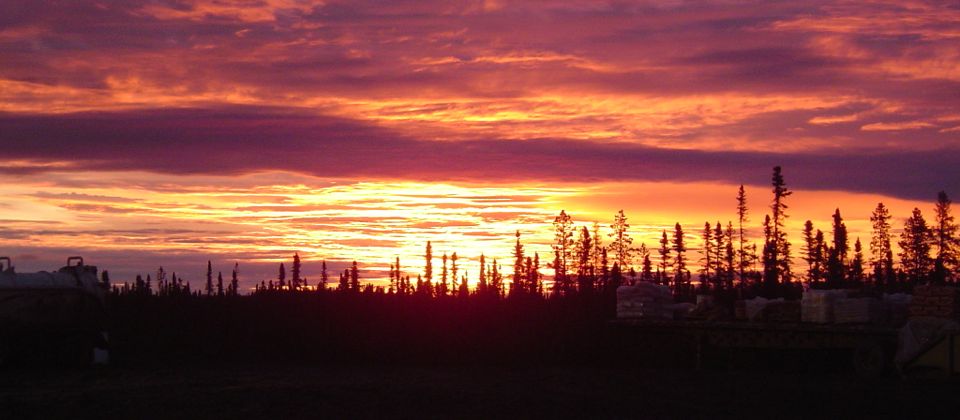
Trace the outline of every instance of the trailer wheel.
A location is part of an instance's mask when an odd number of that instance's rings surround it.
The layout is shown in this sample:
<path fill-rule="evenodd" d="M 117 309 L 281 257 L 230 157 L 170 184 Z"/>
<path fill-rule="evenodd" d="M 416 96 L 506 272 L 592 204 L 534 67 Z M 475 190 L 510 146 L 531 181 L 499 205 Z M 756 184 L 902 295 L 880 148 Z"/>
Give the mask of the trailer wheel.
<path fill-rule="evenodd" d="M 882 344 L 872 341 L 859 344 L 853 351 L 852 359 L 855 372 L 860 376 L 864 378 L 877 378 L 882 376 L 888 371 L 890 364 L 888 353 Z"/>

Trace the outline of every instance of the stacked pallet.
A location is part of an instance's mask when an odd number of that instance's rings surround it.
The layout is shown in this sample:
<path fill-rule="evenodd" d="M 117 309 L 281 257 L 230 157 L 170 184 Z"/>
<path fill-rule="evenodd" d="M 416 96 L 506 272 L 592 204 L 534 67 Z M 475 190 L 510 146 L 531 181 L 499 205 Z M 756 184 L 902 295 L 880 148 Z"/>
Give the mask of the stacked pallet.
<path fill-rule="evenodd" d="M 862 298 L 847 298 L 837 299 L 834 303 L 834 322 L 837 324 L 879 324 L 883 322 L 885 313 L 883 302 L 876 298 L 864 297 Z"/>
<path fill-rule="evenodd" d="M 617 288 L 617 318 L 641 318 L 664 319 L 673 319 L 675 310 L 672 294 L 669 287 L 646 282 L 640 282 L 631 286 L 622 286 Z"/>
<path fill-rule="evenodd" d="M 960 288 L 948 286 L 940 286 L 926 285 L 915 287 L 913 297 L 909 306 L 909 311 L 910 317 L 930 317 L 946 319 L 960 319 Z"/>
<path fill-rule="evenodd" d="M 801 301 L 801 318 L 803 322 L 823 324 L 829 324 L 834 322 L 834 311 L 836 301 L 847 297 L 847 291 L 843 290 L 818 290 L 812 289 L 804 292 Z"/>

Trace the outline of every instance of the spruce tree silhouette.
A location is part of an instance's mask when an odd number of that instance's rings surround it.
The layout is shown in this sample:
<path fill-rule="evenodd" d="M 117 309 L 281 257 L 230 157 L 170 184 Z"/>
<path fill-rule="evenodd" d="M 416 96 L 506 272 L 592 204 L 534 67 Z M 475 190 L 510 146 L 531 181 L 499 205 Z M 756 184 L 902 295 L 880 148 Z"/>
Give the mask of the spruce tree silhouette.
<path fill-rule="evenodd" d="M 725 273 L 723 251 L 724 253 L 724 235 L 721 223 L 718 220 L 714 229 L 713 236 L 714 242 L 712 246 L 714 253 L 713 265 L 714 279 L 714 290 L 722 290 L 724 282 L 724 277 Z"/>
<path fill-rule="evenodd" d="M 935 217 L 932 229 L 934 245 L 936 249 L 932 279 L 936 284 L 955 283 L 957 273 L 960 268 L 960 249 L 960 237 L 958 237 L 958 227 L 951 212 L 951 201 L 944 191 L 939 191 L 935 207 Z"/>
<path fill-rule="evenodd" d="M 509 293 L 512 296 L 516 296 L 525 293 L 526 287 L 525 280 L 529 270 L 527 268 L 525 263 L 527 262 L 524 256 L 524 248 L 520 241 L 520 234 L 519 230 L 516 230 L 515 235 L 516 240 L 513 252 L 514 265 L 512 277 L 512 282 Z"/>
<path fill-rule="evenodd" d="M 442 262 L 441 281 L 438 287 L 438 296 L 447 296 L 448 292 L 448 257 L 445 251 L 442 255 Z"/>
<path fill-rule="evenodd" d="M 458 257 L 456 252 L 453 252 L 450 259 L 451 263 L 451 294 L 459 293 L 458 270 L 459 268 L 457 264 Z"/>
<path fill-rule="evenodd" d="M 773 168 L 772 185 L 774 198 L 771 204 L 771 210 L 772 216 L 768 216 L 765 220 L 764 273 L 764 295 L 768 297 L 775 297 L 780 295 L 782 291 L 780 286 L 789 283 L 791 275 L 789 249 L 790 245 L 786 235 L 785 222 L 787 218 L 785 198 L 793 193 L 787 187 L 779 165 Z"/>
<path fill-rule="evenodd" d="M 738 230 L 738 247 L 737 259 L 738 261 L 737 268 L 739 275 L 739 282 L 741 290 L 746 281 L 746 272 L 752 262 L 753 258 L 750 258 L 747 253 L 746 242 L 747 244 L 745 225 L 749 221 L 748 216 L 748 211 L 747 200 L 744 186 L 741 184 L 738 191 L 737 198 Z"/>
<path fill-rule="evenodd" d="M 901 267 L 908 281 L 915 285 L 926 282 L 933 267 L 933 262 L 930 256 L 932 237 L 931 232 L 919 209 L 914 207 L 911 215 L 905 222 L 898 244 L 901 249 L 899 255 L 901 259 Z"/>
<path fill-rule="evenodd" d="M 646 282 L 654 282 L 654 276 L 652 262 L 650 258 L 650 253 L 645 244 L 641 244 L 640 251 L 639 251 L 642 261 L 640 279 Z"/>
<path fill-rule="evenodd" d="M 301 273 L 301 261 L 297 252 L 293 257 L 293 263 L 291 269 L 291 291 L 294 291 L 300 288 L 302 282 Z"/>
<path fill-rule="evenodd" d="M 620 266 L 621 270 L 628 269 L 632 260 L 632 257 L 635 250 L 632 245 L 633 239 L 629 233 L 630 224 L 622 208 L 615 216 L 613 224 L 610 225 L 611 231 L 608 235 L 613 240 L 608 248 L 613 254 L 616 263 Z"/>
<path fill-rule="evenodd" d="M 846 260 L 849 248 L 846 226 L 838 208 L 833 215 L 833 243 L 828 252 L 827 271 L 827 288 L 843 288 L 846 280 Z"/>
<path fill-rule="evenodd" d="M 555 233 L 553 249 L 555 254 L 554 263 L 554 292 L 560 295 L 570 292 L 571 287 L 568 270 L 570 265 L 572 250 L 574 232 L 572 218 L 562 209 L 560 214 L 555 218 L 553 224 Z"/>
<path fill-rule="evenodd" d="M 426 283 L 428 288 L 432 285 L 432 258 L 433 260 L 432 252 L 432 248 L 431 241 L 427 241 L 425 252 L 425 260 L 424 279 Z"/>
<path fill-rule="evenodd" d="M 349 272 L 350 284 L 350 289 L 355 292 L 359 292 L 360 290 L 359 274 L 359 270 L 357 261 L 353 261 Z"/>
<path fill-rule="evenodd" d="M 673 242 L 673 250 L 676 255 L 674 258 L 674 282 L 676 290 L 674 294 L 686 295 L 691 291 L 688 290 L 689 276 L 686 264 L 686 258 L 685 254 L 686 250 L 683 231 L 680 223 L 676 223 Z"/>
<path fill-rule="evenodd" d="M 854 251 L 854 257 L 850 264 L 849 275 L 849 281 L 853 287 L 862 287 L 864 280 L 864 259 L 862 245 L 859 237 L 855 240 Z"/>
<path fill-rule="evenodd" d="M 212 267 L 212 263 L 208 260 L 207 270 L 206 275 L 206 284 L 205 291 L 207 296 L 213 295 L 213 288 Z"/>
<path fill-rule="evenodd" d="M 658 284 L 667 285 L 670 283 L 669 269 L 672 265 L 671 258 L 671 249 L 666 230 L 663 230 L 660 242 L 660 246 L 658 250 L 660 259 L 660 263 L 658 269 L 657 282 Z"/>
<path fill-rule="evenodd" d="M 881 201 L 873 212 L 870 219 L 872 226 L 870 249 L 871 256 L 870 265 L 873 271 L 872 276 L 874 283 L 882 288 L 892 284 L 895 280 L 894 265 L 891 244 L 891 227 L 890 222 L 891 216 L 888 210 Z"/>
<path fill-rule="evenodd" d="M 327 287 L 329 280 L 327 267 L 325 259 L 321 261 L 321 277 L 320 281 L 318 285 L 318 290 L 325 291 Z"/>

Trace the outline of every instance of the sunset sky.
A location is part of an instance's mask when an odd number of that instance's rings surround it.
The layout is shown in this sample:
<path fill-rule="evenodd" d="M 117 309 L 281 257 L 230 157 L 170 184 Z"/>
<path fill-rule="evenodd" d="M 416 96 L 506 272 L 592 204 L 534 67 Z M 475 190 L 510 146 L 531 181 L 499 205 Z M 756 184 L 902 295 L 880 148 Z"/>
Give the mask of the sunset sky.
<path fill-rule="evenodd" d="M 897 229 L 915 206 L 930 220 L 937 191 L 960 197 L 960 2 L 952 1 L 760 1 L 756 2 L 428 1 L 77 1 L 3 0 L 0 9 L 0 254 L 11 256 L 20 272 L 57 268 L 69 255 L 81 255 L 122 282 L 162 266 L 199 286 L 209 258 L 224 275 L 239 261 L 243 286 L 275 276 L 277 263 L 300 251 L 310 283 L 319 280 L 319 260 L 326 259 L 334 272 L 356 258 L 365 278 L 383 278 L 388 264 L 398 255 L 411 276 L 420 271 L 425 240 L 434 241 L 434 253 L 457 252 L 474 282 L 481 251 L 508 267 L 514 230 L 543 261 L 550 260 L 551 220 L 563 208 L 581 225 L 599 221 L 606 230 L 618 209 L 627 212 L 636 242 L 654 248 L 661 229 L 683 223 L 695 248 L 704 222 L 734 220 L 737 186 L 745 183 L 751 208 L 750 234 L 756 240 L 769 204 L 771 167 L 781 164 L 790 189 L 790 239 L 799 247 L 799 230 L 808 218 L 827 233 L 832 210 L 839 207 L 854 237 L 869 243 L 869 213 L 880 200 L 890 207 Z"/>

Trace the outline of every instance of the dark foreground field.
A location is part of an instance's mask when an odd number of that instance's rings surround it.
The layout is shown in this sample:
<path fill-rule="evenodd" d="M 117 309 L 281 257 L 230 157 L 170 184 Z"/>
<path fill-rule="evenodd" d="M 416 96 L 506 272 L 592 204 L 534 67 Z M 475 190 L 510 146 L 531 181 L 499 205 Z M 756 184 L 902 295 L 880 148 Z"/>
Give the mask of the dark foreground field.
<path fill-rule="evenodd" d="M 0 374 L 0 417 L 5 419 L 26 418 L 319 418 L 713 418 L 722 417 L 755 418 L 956 418 L 960 404 L 960 383 L 933 378 L 904 380 L 895 377 L 869 382 L 845 373 L 803 373 L 762 370 L 740 371 L 711 370 L 703 372 L 630 368 L 539 367 L 523 369 L 496 367 L 310 367 L 277 365 L 268 367 L 236 366 L 162 368 L 109 368 L 60 371 L 8 370 Z"/>

